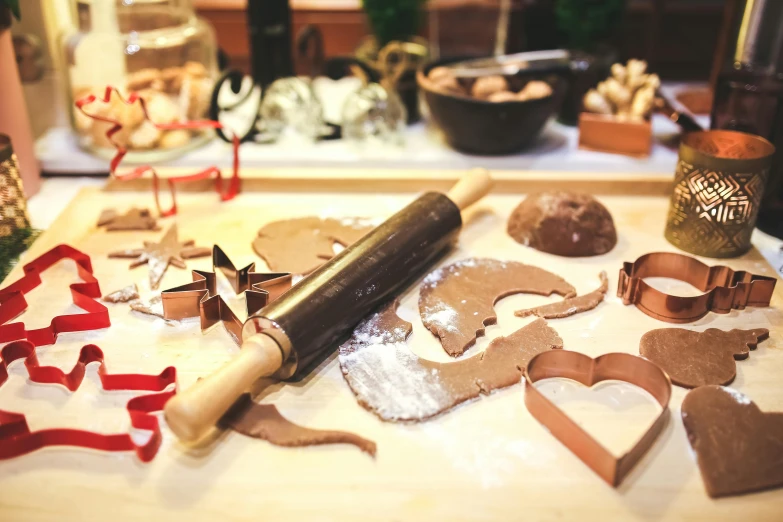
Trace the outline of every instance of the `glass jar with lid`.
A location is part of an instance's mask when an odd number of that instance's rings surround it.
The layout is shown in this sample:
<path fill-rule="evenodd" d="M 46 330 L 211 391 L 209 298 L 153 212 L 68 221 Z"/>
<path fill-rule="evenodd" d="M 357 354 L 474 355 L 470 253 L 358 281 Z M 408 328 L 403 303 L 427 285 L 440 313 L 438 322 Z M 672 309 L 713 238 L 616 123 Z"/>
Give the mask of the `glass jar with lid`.
<path fill-rule="evenodd" d="M 151 123 L 164 124 L 204 119 L 207 115 L 217 71 L 217 54 L 214 31 L 209 24 L 195 16 L 190 0 L 72 0 L 76 31 L 63 37 L 63 48 L 68 100 L 72 102 L 92 93 L 101 99 L 107 86 L 117 87 L 125 97 L 132 91 L 144 98 L 151 122 L 146 120 L 139 103 L 128 106 L 115 96 L 108 104 L 98 100 L 84 110 L 119 121 L 123 128 L 112 137 L 129 150 L 128 161 L 158 161 L 171 158 L 205 142 L 213 135 L 209 130 L 159 130 Z M 101 156 L 110 157 L 117 152 L 105 135 L 111 124 L 92 120 L 72 105 L 72 125 L 81 146 Z"/>

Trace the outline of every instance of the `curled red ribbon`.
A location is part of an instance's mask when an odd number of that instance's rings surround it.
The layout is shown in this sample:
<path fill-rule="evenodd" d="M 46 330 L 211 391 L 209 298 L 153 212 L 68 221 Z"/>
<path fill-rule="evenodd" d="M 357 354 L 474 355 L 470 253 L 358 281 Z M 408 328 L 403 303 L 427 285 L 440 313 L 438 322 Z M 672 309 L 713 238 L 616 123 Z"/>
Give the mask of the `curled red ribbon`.
<path fill-rule="evenodd" d="M 94 120 L 111 123 L 112 127 L 106 132 L 107 139 L 117 148 L 117 153 L 110 162 L 110 172 L 113 177 L 119 180 L 131 180 L 136 179 L 148 173 L 152 175 L 153 189 L 156 205 L 161 216 L 166 217 L 176 214 L 177 208 L 175 193 L 175 184 L 215 177 L 215 191 L 219 194 L 221 201 L 229 201 L 237 195 L 240 189 L 239 164 L 239 156 L 238 152 L 240 141 L 238 137 L 233 136 L 233 174 L 225 187 L 221 170 L 214 166 L 209 167 L 201 171 L 186 175 L 164 178 L 168 184 L 172 202 L 171 207 L 165 211 L 161 208 L 159 194 L 160 177 L 152 166 L 146 165 L 137 167 L 128 172 L 122 173 L 116 172 L 128 150 L 113 139 L 113 135 L 120 131 L 124 127 L 118 120 L 89 113 L 84 108 L 100 99 L 91 94 L 75 102 L 76 107 L 84 114 Z M 113 94 L 128 106 L 139 102 L 146 119 L 160 130 L 166 130 L 223 129 L 222 124 L 216 121 L 204 120 L 165 124 L 157 124 L 150 119 L 144 99 L 136 93 L 130 93 L 126 100 L 117 89 L 107 85 L 104 96 L 99 100 L 105 103 L 109 103 Z"/>

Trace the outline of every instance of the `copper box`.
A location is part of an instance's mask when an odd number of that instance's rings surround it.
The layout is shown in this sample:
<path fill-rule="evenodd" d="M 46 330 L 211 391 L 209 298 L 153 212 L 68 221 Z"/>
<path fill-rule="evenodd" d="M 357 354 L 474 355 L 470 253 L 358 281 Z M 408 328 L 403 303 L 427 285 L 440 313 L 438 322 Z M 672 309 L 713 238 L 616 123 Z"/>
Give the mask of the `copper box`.
<path fill-rule="evenodd" d="M 582 149 L 641 157 L 649 156 L 652 140 L 652 129 L 649 121 L 639 122 L 620 121 L 614 116 L 582 112 L 579 119 L 579 145 Z"/>

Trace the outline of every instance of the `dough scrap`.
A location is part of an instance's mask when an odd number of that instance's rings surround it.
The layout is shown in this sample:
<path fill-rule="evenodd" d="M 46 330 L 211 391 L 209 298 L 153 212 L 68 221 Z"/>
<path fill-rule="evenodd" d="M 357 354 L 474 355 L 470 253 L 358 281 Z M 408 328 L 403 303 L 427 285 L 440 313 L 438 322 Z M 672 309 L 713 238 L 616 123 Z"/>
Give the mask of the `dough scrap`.
<path fill-rule="evenodd" d="M 125 303 L 136 300 L 140 298 L 137 285 L 136 284 L 132 284 L 103 296 L 102 300 L 105 302 L 114 303 Z"/>
<path fill-rule="evenodd" d="M 276 406 L 269 404 L 258 404 L 253 401 L 249 394 L 244 394 L 223 418 L 221 424 L 244 435 L 255 438 L 265 440 L 275 445 L 287 447 L 296 447 L 332 444 L 352 444 L 369 455 L 376 456 L 376 443 L 351 433 L 339 431 L 310 429 L 293 423 L 280 414 Z"/>
<path fill-rule="evenodd" d="M 459 361 L 443 363 L 421 359 L 410 351 L 405 341 L 412 331 L 412 325 L 395 314 L 399 302 L 395 301 L 382 308 L 357 326 L 351 339 L 340 348 L 338 360 L 346 380 L 361 405 L 385 421 L 421 421 L 438 415 L 462 403 L 491 392 L 520 382 L 524 369 L 531 358 L 537 354 L 550 349 L 562 349 L 563 341 L 541 318 L 507 336 L 494 339 L 483 353 Z"/>
<path fill-rule="evenodd" d="M 333 244 L 337 243 L 346 247 L 357 241 L 375 227 L 368 220 L 356 218 L 335 219 L 331 218 L 305 217 L 268 223 L 258 231 L 258 236 L 253 242 L 254 251 L 264 260 L 271 271 L 283 271 L 305 275 L 313 271 L 326 261 L 334 256 Z"/>
<path fill-rule="evenodd" d="M 124 214 L 119 214 L 116 209 L 104 209 L 100 215 L 97 224 L 98 227 L 106 227 L 106 231 L 154 230 L 153 231 L 160 230 L 156 219 L 148 209 L 140 209 L 135 207 L 130 209 Z"/>
<path fill-rule="evenodd" d="M 674 384 L 687 388 L 694 388 L 705 385 L 728 385 L 736 378 L 736 367 L 735 360 L 743 360 L 749 356 L 749 350 L 755 349 L 758 343 L 769 337 L 769 330 L 763 329 L 724 331 L 712 328 L 702 332 L 697 332 L 679 328 L 666 328 L 653 330 L 644 334 L 640 342 L 640 354 L 657 365 L 668 374 Z"/>
<path fill-rule="evenodd" d="M 544 252 L 562 256 L 576 257 L 602 255 L 613 249 L 617 242 L 617 234 L 611 214 L 598 200 L 587 194 L 562 191 L 555 191 L 532 194 L 522 201 L 510 215 L 507 226 L 507 233 L 517 242 Z"/>
<path fill-rule="evenodd" d="M 602 271 L 599 276 L 601 284 L 599 288 L 585 295 L 568 298 L 558 302 L 529 309 L 516 311 L 514 316 L 523 317 L 534 315 L 544 319 L 554 319 L 563 318 L 594 309 L 602 302 L 608 289 L 608 280 L 606 272 Z"/>
<path fill-rule="evenodd" d="M 783 487 L 783 412 L 764 413 L 747 397 L 733 389 L 711 385 L 700 387 L 688 393 L 682 404 L 682 419 L 691 445 L 696 454 L 703 482 L 709 496 L 715 498 Z"/>
<path fill-rule="evenodd" d="M 484 334 L 485 326 L 495 324 L 497 319 L 493 305 L 503 297 L 521 293 L 529 293 L 547 296 L 556 293 L 568 299 L 575 296 L 575 288 L 560 277 L 540 268 L 512 261 L 501 261 L 485 258 L 468 258 L 443 267 L 431 273 L 425 278 L 420 291 L 419 310 L 423 323 L 440 341 L 445 351 L 453 357 L 458 356 L 475 343 L 477 337 Z"/>

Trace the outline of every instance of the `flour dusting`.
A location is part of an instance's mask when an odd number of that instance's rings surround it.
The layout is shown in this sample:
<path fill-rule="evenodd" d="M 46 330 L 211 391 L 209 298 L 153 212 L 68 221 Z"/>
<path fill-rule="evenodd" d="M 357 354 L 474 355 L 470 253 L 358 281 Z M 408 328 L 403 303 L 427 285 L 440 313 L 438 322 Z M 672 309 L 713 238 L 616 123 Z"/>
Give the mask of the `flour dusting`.
<path fill-rule="evenodd" d="M 404 342 L 390 344 L 371 344 L 347 354 L 340 353 L 339 360 L 345 376 L 361 403 L 372 406 L 383 420 L 395 421 L 416 420 L 434 415 L 443 409 L 449 402 L 448 392 L 441 385 L 437 372 L 428 370 L 421 365 L 418 357 L 411 353 Z"/>

